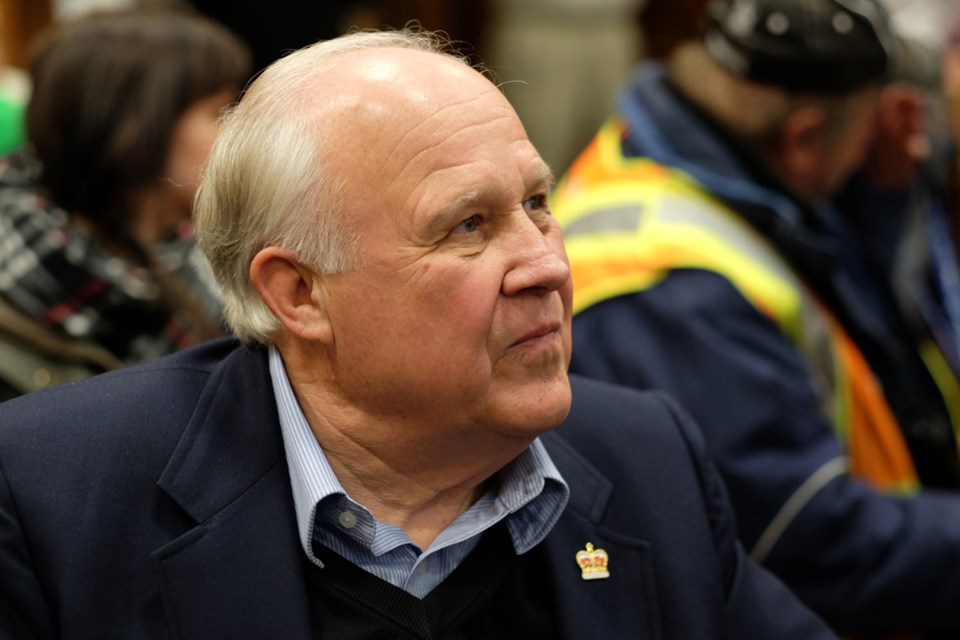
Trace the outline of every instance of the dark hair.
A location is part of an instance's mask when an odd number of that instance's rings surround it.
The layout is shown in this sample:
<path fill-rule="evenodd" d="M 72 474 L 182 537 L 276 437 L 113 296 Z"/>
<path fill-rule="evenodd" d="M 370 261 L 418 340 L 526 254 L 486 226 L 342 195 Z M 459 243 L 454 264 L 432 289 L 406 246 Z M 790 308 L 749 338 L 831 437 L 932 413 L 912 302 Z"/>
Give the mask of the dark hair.
<path fill-rule="evenodd" d="M 247 46 L 226 28 L 183 7 L 168 5 L 146 5 L 132 9 L 94 12 L 50 30 L 33 50 L 29 69 L 33 87 L 26 115 L 27 136 L 44 168 L 40 181 L 60 207 L 83 216 L 111 239 L 142 255 L 143 247 L 137 247 L 129 234 L 132 207 L 139 191 L 162 177 L 175 124 L 181 115 L 195 102 L 223 90 L 240 90 L 249 78 L 252 60 Z"/>

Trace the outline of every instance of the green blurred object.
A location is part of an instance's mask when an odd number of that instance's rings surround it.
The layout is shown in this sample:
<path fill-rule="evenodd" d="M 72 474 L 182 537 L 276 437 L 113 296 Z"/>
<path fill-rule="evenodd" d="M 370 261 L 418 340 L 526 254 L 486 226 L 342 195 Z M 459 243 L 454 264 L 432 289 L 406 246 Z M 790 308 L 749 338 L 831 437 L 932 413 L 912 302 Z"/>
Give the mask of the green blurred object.
<path fill-rule="evenodd" d="M 24 126 L 23 122 L 24 112 L 24 106 L 19 102 L 0 93 L 0 155 L 6 155 L 16 150 L 22 145 L 24 137 Z"/>

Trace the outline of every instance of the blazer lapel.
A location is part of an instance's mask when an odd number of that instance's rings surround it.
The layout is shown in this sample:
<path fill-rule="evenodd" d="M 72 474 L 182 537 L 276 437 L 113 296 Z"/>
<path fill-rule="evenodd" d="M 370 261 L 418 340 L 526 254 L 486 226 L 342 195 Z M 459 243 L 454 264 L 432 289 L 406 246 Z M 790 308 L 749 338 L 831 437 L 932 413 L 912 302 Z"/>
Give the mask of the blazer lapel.
<path fill-rule="evenodd" d="M 552 531 L 541 544 L 552 573 L 559 627 L 564 637 L 570 640 L 598 640 L 610 638 L 659 639 L 662 635 L 650 547 L 647 542 L 604 528 L 602 521 L 612 487 L 610 482 L 562 439 L 553 433 L 543 438 L 552 459 L 562 474 L 570 483 L 571 496 L 567 508 Z M 586 548 L 587 543 L 607 552 L 609 577 L 585 580 L 577 560 L 577 552 Z"/>
<path fill-rule="evenodd" d="M 239 348 L 227 357 L 209 379 L 193 417 L 158 484 L 195 523 L 194 527 L 154 552 L 153 559 L 172 636 L 183 639 L 221 637 L 306 639 L 311 638 L 305 574 L 305 557 L 300 546 L 281 434 L 264 350 Z M 558 625 L 566 639 L 577 640 L 616 638 L 658 639 L 662 637 L 649 544 L 605 528 L 602 520 L 612 489 L 610 482 L 557 434 L 550 433 L 543 440 L 560 472 L 572 481 L 569 506 L 537 551 L 545 554 L 556 601 Z M 608 552 L 610 577 L 584 581 L 575 555 L 589 543 Z"/>
<path fill-rule="evenodd" d="M 227 357 L 210 378 L 192 419 L 158 483 L 197 525 L 155 552 L 153 557 L 171 633 L 178 638 L 242 637 L 249 638 L 310 638 L 309 613 L 305 583 L 304 556 L 300 546 L 281 434 L 264 350 L 239 348 Z"/>

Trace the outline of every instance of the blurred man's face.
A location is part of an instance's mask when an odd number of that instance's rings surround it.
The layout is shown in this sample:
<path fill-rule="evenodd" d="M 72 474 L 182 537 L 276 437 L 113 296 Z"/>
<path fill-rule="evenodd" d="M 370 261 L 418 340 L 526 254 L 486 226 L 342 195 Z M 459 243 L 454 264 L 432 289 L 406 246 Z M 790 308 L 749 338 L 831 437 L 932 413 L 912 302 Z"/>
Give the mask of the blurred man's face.
<path fill-rule="evenodd" d="M 862 91 L 855 96 L 842 126 L 827 133 L 829 137 L 824 146 L 825 151 L 820 168 L 821 184 L 819 197 L 828 198 L 837 194 L 854 172 L 864 164 L 874 135 L 880 93 L 880 89 L 870 88 Z"/>
<path fill-rule="evenodd" d="M 328 145 L 328 164 L 345 181 L 345 208 L 360 239 L 358 269 L 325 278 L 326 299 L 334 334 L 333 360 L 337 384 L 349 402 L 377 415 L 414 417 L 442 429 L 489 430 L 511 437 L 529 438 L 558 424 L 569 410 L 570 395 L 568 379 L 572 287 L 561 232 L 547 207 L 551 174 L 527 138 L 515 113 L 496 88 L 472 69 L 433 54 L 398 49 L 390 62 L 384 62 L 382 51 L 364 62 L 364 53 L 350 55 L 361 60 L 362 100 L 339 110 L 341 138 Z M 414 61 L 398 70 L 392 64 Z"/>
<path fill-rule="evenodd" d="M 236 91 L 230 90 L 222 90 L 197 101 L 191 105 L 180 115 L 175 124 L 168 152 L 164 185 L 168 190 L 171 197 L 167 213 L 170 218 L 167 223 L 172 227 L 190 217 L 194 198 L 198 188 L 203 168 L 208 159 L 215 139 L 219 130 L 219 119 L 223 111 L 235 99 Z"/>
<path fill-rule="evenodd" d="M 930 154 L 930 144 L 926 128 L 923 93 L 920 89 L 901 83 L 893 83 L 884 88 L 880 96 L 871 143 L 862 170 L 863 174 L 875 187 L 886 190 L 898 190 L 907 188 L 916 180 L 920 167 Z"/>

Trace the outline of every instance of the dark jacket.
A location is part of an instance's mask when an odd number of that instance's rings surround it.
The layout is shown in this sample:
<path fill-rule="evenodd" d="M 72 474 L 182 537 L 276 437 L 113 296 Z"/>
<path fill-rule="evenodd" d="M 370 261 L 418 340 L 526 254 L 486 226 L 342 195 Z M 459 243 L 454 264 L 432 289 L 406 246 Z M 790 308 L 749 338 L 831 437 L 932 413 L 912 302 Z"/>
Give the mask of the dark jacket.
<path fill-rule="evenodd" d="M 150 255 L 121 255 L 78 224 L 74 218 L 50 198 L 40 183 L 41 165 L 27 149 L 0 161 L 0 399 L 69 381 L 126 364 L 142 362 L 181 349 L 209 336 L 222 335 L 220 302 L 206 264 L 187 225 L 182 233 L 149 248 Z"/>
<path fill-rule="evenodd" d="M 960 630 L 960 581 L 960 494 L 926 490 L 908 499 L 883 495 L 842 473 L 811 495 L 803 487 L 816 472 L 846 454 L 832 424 L 821 414 L 818 381 L 796 346 L 728 280 L 711 271 L 678 268 L 647 290 L 601 302 L 574 317 L 572 372 L 641 389 L 661 389 L 677 397 L 698 422 L 730 492 L 744 545 L 750 550 L 771 526 L 780 534 L 763 562 L 829 621 L 843 629 L 892 631 L 907 628 Z M 622 146 L 626 156 L 646 157 L 686 172 L 763 234 L 844 325 L 877 374 L 911 445 L 921 478 L 926 485 L 956 486 L 956 449 L 944 401 L 917 355 L 917 338 L 903 320 L 886 286 L 872 275 L 836 212 L 802 206 L 715 125 L 672 90 L 658 65 L 644 68 L 622 99 L 620 111 L 631 131 Z M 789 524 L 777 530 L 778 514 Z"/>
<path fill-rule="evenodd" d="M 265 351 L 223 339 L 141 366 L 13 399 L 0 407 L 0 638 L 180 638 L 309 639 L 305 557 L 298 538 L 290 485 Z M 655 639 L 766 638 L 806 640 L 833 637 L 773 576 L 747 560 L 738 543 L 722 485 L 706 458 L 700 437 L 687 418 L 669 400 L 574 378 L 573 410 L 566 423 L 542 439 L 571 489 L 569 506 L 541 546 L 552 572 L 542 582 L 553 594 L 558 625 L 570 640 L 621 638 Z M 608 551 L 610 578 L 584 581 L 574 555 L 589 542 Z"/>

